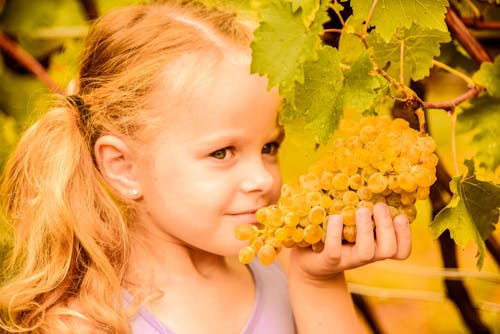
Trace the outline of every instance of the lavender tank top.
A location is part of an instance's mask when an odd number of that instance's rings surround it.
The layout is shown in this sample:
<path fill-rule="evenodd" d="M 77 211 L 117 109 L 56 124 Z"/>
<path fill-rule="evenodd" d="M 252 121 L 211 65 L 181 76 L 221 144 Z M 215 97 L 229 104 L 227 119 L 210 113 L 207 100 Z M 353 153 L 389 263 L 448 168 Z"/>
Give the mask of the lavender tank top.
<path fill-rule="evenodd" d="M 264 266 L 257 261 L 254 261 L 248 265 L 252 274 L 256 290 L 255 304 L 251 315 L 240 334 L 291 334 L 295 333 L 295 327 L 294 320 L 289 298 L 287 284 L 287 278 L 281 267 L 278 263 L 274 263 L 268 266 Z M 137 334 L 176 334 L 158 320 L 145 308 L 140 308 L 137 314 L 131 321 L 132 333 Z M 128 293 L 124 292 L 124 299 L 130 301 L 131 297 Z"/>

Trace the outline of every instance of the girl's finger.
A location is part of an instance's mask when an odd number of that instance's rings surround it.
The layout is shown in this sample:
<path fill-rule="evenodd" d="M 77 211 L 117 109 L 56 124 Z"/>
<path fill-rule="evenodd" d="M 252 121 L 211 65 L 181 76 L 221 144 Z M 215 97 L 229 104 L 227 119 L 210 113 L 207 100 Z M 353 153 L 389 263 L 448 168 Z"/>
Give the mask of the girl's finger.
<path fill-rule="evenodd" d="M 355 252 L 357 258 L 356 260 L 362 263 L 367 262 L 373 259 L 375 255 L 375 243 L 373 229 L 373 223 L 369 209 L 365 208 L 361 208 L 356 211 L 356 242 L 354 246 Z"/>
<path fill-rule="evenodd" d="M 394 225 L 389 208 L 385 203 L 376 203 L 373 208 L 373 212 L 375 224 L 376 238 L 377 239 L 376 244 L 376 258 L 379 259 L 391 258 L 395 256 L 398 250 L 398 247 Z"/>
<path fill-rule="evenodd" d="M 394 221 L 397 244 L 398 245 L 396 254 L 392 257 L 395 259 L 401 259 L 399 260 L 405 259 L 409 256 L 411 251 L 412 245 L 411 231 L 408 219 L 405 215 L 399 215 L 395 217 Z"/>
<path fill-rule="evenodd" d="M 328 220 L 327 231 L 324 246 L 322 253 L 330 259 L 329 262 L 339 262 L 341 258 L 342 252 L 342 232 L 343 224 L 341 215 L 331 215 Z"/>

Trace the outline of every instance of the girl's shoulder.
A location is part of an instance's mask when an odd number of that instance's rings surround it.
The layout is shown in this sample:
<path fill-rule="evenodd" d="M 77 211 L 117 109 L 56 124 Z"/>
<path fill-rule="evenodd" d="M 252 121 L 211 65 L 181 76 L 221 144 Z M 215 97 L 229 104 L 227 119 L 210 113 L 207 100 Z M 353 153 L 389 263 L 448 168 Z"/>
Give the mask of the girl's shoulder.
<path fill-rule="evenodd" d="M 255 303 L 251 314 L 241 334 L 289 334 L 295 332 L 295 325 L 288 290 L 287 278 L 280 264 L 275 263 L 265 267 L 256 260 L 248 265 L 254 281 L 256 294 L 255 297 Z M 144 307 L 140 307 L 131 321 L 132 332 L 143 334 L 175 334 L 166 325 L 161 323 L 157 318 Z M 123 295 L 125 303 L 132 302 L 133 297 L 124 290 Z"/>
<path fill-rule="evenodd" d="M 251 316 L 242 333 L 249 333 L 256 334 L 265 333 L 288 334 L 295 332 L 295 324 L 288 291 L 288 284 L 286 275 L 281 266 L 278 262 L 268 265 L 262 265 L 257 259 L 248 264 L 254 280 L 256 291 L 255 305 Z"/>

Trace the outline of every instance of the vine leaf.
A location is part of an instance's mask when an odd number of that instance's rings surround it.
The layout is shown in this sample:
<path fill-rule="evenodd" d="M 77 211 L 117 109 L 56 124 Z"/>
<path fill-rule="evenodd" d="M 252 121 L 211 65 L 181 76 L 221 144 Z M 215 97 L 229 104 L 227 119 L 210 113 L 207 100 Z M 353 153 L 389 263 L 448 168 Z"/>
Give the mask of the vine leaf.
<path fill-rule="evenodd" d="M 375 28 L 386 43 L 390 40 L 400 27 L 410 28 L 413 23 L 430 30 L 437 30 L 443 32 L 447 32 L 448 30 L 444 20 L 448 4 L 446 0 L 411 0 L 407 1 L 393 0 L 380 1 L 374 10 L 371 18 L 369 24 Z M 370 11 L 372 5 L 372 1 L 360 0 L 351 0 L 351 5 L 355 16 L 360 17 L 366 20 Z"/>
<path fill-rule="evenodd" d="M 287 1 L 292 3 L 292 11 L 297 11 L 300 7 L 302 10 L 301 14 L 305 26 L 309 26 L 314 20 L 317 12 L 320 7 L 320 1 L 318 0 L 287 0 Z"/>
<path fill-rule="evenodd" d="M 304 83 L 304 62 L 317 59 L 317 50 L 321 45 L 321 35 L 323 31 L 323 24 L 329 20 L 326 9 L 328 4 L 322 5 L 315 13 L 314 21 L 308 26 L 304 24 L 302 13 L 302 7 L 293 12 L 291 3 L 285 0 L 266 2 L 260 11 L 260 25 L 254 32 L 254 38 L 251 44 L 252 54 L 251 72 L 263 75 L 267 75 L 270 87 L 279 85 L 280 94 L 285 95 L 293 90 L 295 82 Z"/>
<path fill-rule="evenodd" d="M 399 78 L 400 74 L 401 55 L 400 54 L 401 43 L 404 43 L 403 68 L 405 80 L 412 79 L 416 81 L 420 80 L 429 75 L 429 69 L 433 66 L 432 61 L 434 57 L 439 56 L 440 52 L 440 44 L 451 41 L 449 33 L 438 30 L 425 28 L 417 25 L 412 25 L 409 29 L 401 28 L 396 36 L 386 43 L 379 33 L 372 33 L 368 35 L 367 40 L 369 44 L 373 49 L 375 58 L 380 65 L 390 64 L 387 73 L 394 78 Z"/>
<path fill-rule="evenodd" d="M 342 61 L 346 63 L 350 64 L 360 57 L 364 53 L 366 49 L 362 41 L 358 36 L 361 35 L 363 27 L 363 20 L 357 18 L 351 15 L 345 22 L 344 28 L 344 32 L 340 35 L 338 48 L 342 56 Z"/>
<path fill-rule="evenodd" d="M 468 169 L 467 175 L 454 177 L 450 183 L 450 187 L 453 193 L 453 197 L 446 207 L 439 212 L 430 226 L 432 235 L 436 238 L 440 235 L 447 229 L 457 245 L 464 248 L 472 241 L 475 242 L 478 248 L 477 256 L 477 267 L 481 269 L 484 261 L 485 251 L 485 240 L 495 228 L 499 218 L 500 188 L 497 184 L 476 179 L 473 160 L 466 160 L 465 163 Z"/>
<path fill-rule="evenodd" d="M 472 139 L 471 144 L 477 151 L 474 158 L 479 163 L 480 167 L 485 168 L 493 173 L 500 164 L 500 152 L 498 138 L 500 131 L 500 98 L 494 98 L 487 94 L 482 94 L 481 96 L 474 99 L 462 109 L 457 119 L 457 130 L 461 133 L 468 133 L 472 134 Z M 500 77 L 495 80 L 500 81 Z"/>
<path fill-rule="evenodd" d="M 337 127 L 342 114 L 342 108 L 341 97 L 338 92 L 342 89 L 343 75 L 340 65 L 340 55 L 337 49 L 328 46 L 324 46 L 318 50 L 318 60 L 308 62 L 304 65 L 305 69 L 305 75 L 304 82 L 296 84 L 294 95 L 290 98 L 285 99 L 283 106 L 280 112 L 280 123 L 285 124 L 291 122 L 303 122 L 308 129 L 316 136 L 319 142 L 324 142 Z"/>
<path fill-rule="evenodd" d="M 345 73 L 344 92 L 344 102 L 343 104 L 344 110 L 350 110 L 361 113 L 367 110 L 372 106 L 377 94 L 377 90 L 382 85 L 373 73 L 373 64 L 371 61 L 367 52 L 359 58 L 352 65 Z"/>
<path fill-rule="evenodd" d="M 500 98 L 500 55 L 495 58 L 494 63 L 486 62 L 482 63 L 479 70 L 475 73 L 472 78 L 474 82 L 486 88 L 486 90 L 491 96 L 495 97 Z"/>

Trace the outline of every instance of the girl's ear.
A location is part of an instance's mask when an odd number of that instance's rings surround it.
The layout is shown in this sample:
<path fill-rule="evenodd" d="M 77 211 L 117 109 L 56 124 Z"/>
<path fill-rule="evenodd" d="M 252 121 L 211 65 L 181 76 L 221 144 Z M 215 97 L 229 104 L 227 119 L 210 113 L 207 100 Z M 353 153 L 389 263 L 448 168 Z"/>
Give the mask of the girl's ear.
<path fill-rule="evenodd" d="M 137 162 L 132 152 L 126 143 L 118 137 L 110 135 L 105 135 L 98 138 L 94 146 L 94 152 L 97 164 L 100 171 L 107 183 L 119 193 L 128 198 L 133 199 L 137 199 L 141 197 L 140 183 L 138 179 L 138 169 Z"/>

